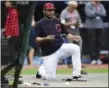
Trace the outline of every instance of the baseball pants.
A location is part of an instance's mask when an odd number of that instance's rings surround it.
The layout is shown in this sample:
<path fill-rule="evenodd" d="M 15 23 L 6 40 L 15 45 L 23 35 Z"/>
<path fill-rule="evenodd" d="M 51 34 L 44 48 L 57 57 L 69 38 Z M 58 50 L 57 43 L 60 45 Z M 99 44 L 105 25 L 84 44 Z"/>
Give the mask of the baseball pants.
<path fill-rule="evenodd" d="M 56 77 L 56 68 L 58 64 L 59 59 L 60 59 L 67 57 L 72 56 L 72 63 L 73 61 L 72 66 L 73 66 L 72 71 L 72 76 L 77 76 L 81 75 L 81 60 L 80 56 L 81 58 L 80 53 L 80 47 L 78 45 L 71 43 L 63 43 L 61 47 L 55 52 L 52 54 L 51 55 L 42 57 L 43 59 L 43 63 L 39 68 L 39 73 L 43 78 L 48 79 L 55 79 Z"/>

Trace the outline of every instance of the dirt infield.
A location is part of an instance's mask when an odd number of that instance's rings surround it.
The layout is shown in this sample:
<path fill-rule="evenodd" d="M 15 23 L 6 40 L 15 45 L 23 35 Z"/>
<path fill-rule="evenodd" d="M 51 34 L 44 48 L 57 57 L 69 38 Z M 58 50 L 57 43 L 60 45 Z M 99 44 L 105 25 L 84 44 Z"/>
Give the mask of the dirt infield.
<path fill-rule="evenodd" d="M 108 64 L 98 65 L 96 65 L 84 64 L 85 68 L 96 68 L 94 69 L 98 68 L 96 69 L 104 68 L 108 68 Z M 34 66 L 27 65 L 23 67 L 24 70 L 33 69 L 35 69 L 36 67 L 36 69 L 40 66 L 32 65 Z M 66 65 L 58 65 L 57 69 L 68 68 L 68 66 Z"/>

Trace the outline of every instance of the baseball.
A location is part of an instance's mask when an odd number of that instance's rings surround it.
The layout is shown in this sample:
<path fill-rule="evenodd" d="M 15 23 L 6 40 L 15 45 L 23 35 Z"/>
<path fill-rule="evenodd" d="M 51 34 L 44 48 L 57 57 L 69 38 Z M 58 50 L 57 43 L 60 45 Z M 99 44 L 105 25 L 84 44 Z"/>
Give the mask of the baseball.
<path fill-rule="evenodd" d="M 74 29 L 75 29 L 75 26 L 72 25 L 71 28 Z"/>
<path fill-rule="evenodd" d="M 65 86 L 66 84 L 67 86 L 71 84 L 69 82 L 65 82 Z"/>

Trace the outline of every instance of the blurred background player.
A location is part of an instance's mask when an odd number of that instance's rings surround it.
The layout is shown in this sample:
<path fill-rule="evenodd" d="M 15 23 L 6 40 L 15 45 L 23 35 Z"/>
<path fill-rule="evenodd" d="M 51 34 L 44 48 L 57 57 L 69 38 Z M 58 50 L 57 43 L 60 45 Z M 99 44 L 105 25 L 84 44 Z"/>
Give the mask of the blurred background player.
<path fill-rule="evenodd" d="M 37 45 L 35 41 L 34 42 L 36 35 L 35 37 L 36 33 L 36 30 L 35 29 L 31 27 L 30 35 L 29 39 L 28 52 L 27 51 L 28 64 L 32 66 L 33 65 L 33 61 L 34 57 L 36 54 L 37 49 Z"/>
<path fill-rule="evenodd" d="M 72 34 L 74 35 L 78 35 L 80 37 L 80 41 L 77 41 L 73 40 L 75 41 L 70 41 L 68 40 L 69 43 L 74 43 L 80 46 L 81 52 L 82 54 L 82 39 L 79 32 L 79 27 L 83 27 L 82 23 L 81 22 L 81 18 L 77 10 L 75 9 L 78 7 L 78 3 L 76 1 L 72 0 L 67 3 L 68 5 L 61 13 L 60 17 L 61 23 L 65 26 L 66 30 L 67 31 Z M 67 58 L 68 60 L 67 65 L 68 63 L 68 67 L 70 67 L 71 63 L 71 57 Z M 87 73 L 83 71 L 82 71 L 82 73 Z"/>
<path fill-rule="evenodd" d="M 4 1 L 4 4 L 6 8 L 6 16 L 5 23 L 3 31 L 3 34 L 4 38 L 2 39 L 6 40 L 6 46 L 4 43 L 4 48 L 5 46 L 7 50 L 6 51 L 4 50 L 5 52 L 8 51 L 8 57 L 7 54 L 5 59 L 3 56 L 2 60 L 3 58 L 2 63 L 3 61 L 2 66 L 4 62 L 6 66 L 6 69 L 4 69 L 3 69 L 2 73 L 4 70 L 4 74 L 7 69 L 8 72 L 8 70 L 13 67 L 11 67 L 10 66 L 10 65 L 14 65 L 16 69 L 16 67 L 19 62 L 19 58 L 18 60 L 20 53 L 20 42 L 19 33 L 20 35 L 19 30 L 19 12 L 15 1 L 11 1 L 7 0 L 8 1 Z M 11 69 L 9 73 L 7 73 L 11 76 L 10 77 L 16 76 L 14 77 L 18 76 L 16 75 L 16 71 L 12 69 L 12 71 Z M 2 53 L 4 53 L 3 51 Z M 10 67 L 9 69 L 8 67 L 9 67 Z M 15 78 L 14 80 L 16 80 Z M 5 76 L 6 78 L 6 75 Z M 15 81 L 14 82 L 15 84 Z"/>
<path fill-rule="evenodd" d="M 85 24 L 88 31 L 88 38 L 90 49 L 89 47 L 90 51 L 90 57 L 92 60 L 91 64 L 102 64 L 101 60 L 99 58 L 99 53 L 102 46 L 103 32 L 103 17 L 107 16 L 106 15 L 106 12 L 104 7 L 100 2 L 99 0 L 92 0 L 92 1 L 86 4 L 85 8 L 86 20 Z"/>
<path fill-rule="evenodd" d="M 34 40 L 35 40 L 36 31 L 35 31 L 34 27 L 36 23 L 34 19 L 34 15 L 32 17 L 31 27 L 29 41 L 28 48 L 27 57 L 28 61 L 28 65 L 32 66 L 33 65 L 33 61 L 36 51 L 37 47 L 36 49 L 36 44 Z M 32 12 L 34 13 L 34 11 Z"/>
<path fill-rule="evenodd" d="M 16 5 L 14 1 L 5 1 L 5 5 L 7 9 L 7 15 L 5 23 L 4 34 L 5 37 L 8 41 L 9 46 L 11 51 L 10 50 L 11 54 L 10 57 L 11 59 L 10 60 L 15 58 L 16 55 L 18 58 L 18 52 L 20 52 L 20 46 L 19 42 L 20 44 L 19 37 L 19 13 L 17 9 Z"/>

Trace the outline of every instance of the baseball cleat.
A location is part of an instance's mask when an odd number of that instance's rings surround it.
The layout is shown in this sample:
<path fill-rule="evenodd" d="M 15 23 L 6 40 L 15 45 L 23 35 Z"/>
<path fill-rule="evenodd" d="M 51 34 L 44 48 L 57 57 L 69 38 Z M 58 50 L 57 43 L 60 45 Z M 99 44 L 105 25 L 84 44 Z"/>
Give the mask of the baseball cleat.
<path fill-rule="evenodd" d="M 73 76 L 72 82 L 73 81 L 77 81 L 81 82 L 85 82 L 88 81 L 80 78 L 84 78 L 80 75 L 78 76 Z"/>
<path fill-rule="evenodd" d="M 80 75 L 78 76 L 73 76 L 73 80 L 74 79 L 84 78 Z"/>
<path fill-rule="evenodd" d="M 42 76 L 38 73 L 40 72 L 37 72 L 36 77 L 36 78 L 40 79 Z"/>
<path fill-rule="evenodd" d="M 83 82 L 87 82 L 87 80 L 81 79 L 79 78 L 84 78 L 80 75 L 78 76 L 73 76 L 73 78 L 62 79 L 62 81 L 76 81 Z"/>

